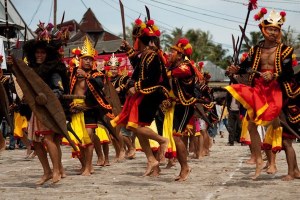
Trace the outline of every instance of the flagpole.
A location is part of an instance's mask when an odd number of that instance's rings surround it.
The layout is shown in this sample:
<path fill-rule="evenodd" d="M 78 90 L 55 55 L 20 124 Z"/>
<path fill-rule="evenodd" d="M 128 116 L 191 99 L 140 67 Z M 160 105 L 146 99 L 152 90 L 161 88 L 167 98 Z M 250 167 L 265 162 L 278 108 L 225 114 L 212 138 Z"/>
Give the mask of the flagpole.
<path fill-rule="evenodd" d="M 53 10 L 54 8 L 53 13 L 53 17 L 54 31 L 58 30 L 57 29 L 57 25 L 56 20 L 57 22 L 56 18 L 57 14 L 57 0 L 53 0 L 54 2 L 53 1 L 54 5 L 53 8 L 54 6 Z"/>

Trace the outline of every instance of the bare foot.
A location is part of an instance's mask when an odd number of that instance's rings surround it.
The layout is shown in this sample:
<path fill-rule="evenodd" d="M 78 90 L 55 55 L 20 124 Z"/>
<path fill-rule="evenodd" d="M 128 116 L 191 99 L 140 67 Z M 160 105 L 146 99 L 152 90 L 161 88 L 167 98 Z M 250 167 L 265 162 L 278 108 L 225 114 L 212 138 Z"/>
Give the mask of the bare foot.
<path fill-rule="evenodd" d="M 105 160 L 104 164 L 102 165 L 105 166 L 110 166 L 110 164 L 108 160 Z"/>
<path fill-rule="evenodd" d="M 125 158 L 125 150 L 121 150 L 118 158 L 119 161 L 123 161 Z"/>
<path fill-rule="evenodd" d="M 277 167 L 272 165 L 272 166 L 269 167 L 266 172 L 269 174 L 275 174 L 277 171 Z"/>
<path fill-rule="evenodd" d="M 188 177 L 191 171 L 191 168 L 187 168 L 189 169 L 181 170 L 180 175 L 175 178 L 175 181 L 177 181 L 181 182 L 187 180 Z"/>
<path fill-rule="evenodd" d="M 67 176 L 65 171 L 62 167 L 62 169 L 60 169 L 61 178 L 66 178 Z"/>
<path fill-rule="evenodd" d="M 80 175 L 85 176 L 91 176 L 91 174 L 90 170 L 84 170 L 82 174 Z"/>
<path fill-rule="evenodd" d="M 104 166 L 104 160 L 102 159 L 98 159 L 97 164 L 96 162 L 96 166 Z"/>
<path fill-rule="evenodd" d="M 154 166 L 153 170 L 150 175 L 152 177 L 158 177 L 160 174 L 161 170 L 159 166 L 159 165 L 155 167 Z"/>
<path fill-rule="evenodd" d="M 128 151 L 126 158 L 129 159 L 135 159 L 135 152 L 136 154 L 135 149 L 132 149 Z"/>
<path fill-rule="evenodd" d="M 263 162 L 261 163 L 256 165 L 256 169 L 255 173 L 253 177 L 251 177 L 252 180 L 256 180 L 260 175 L 263 167 Z"/>
<path fill-rule="evenodd" d="M 52 173 L 48 173 L 50 174 L 45 174 L 41 177 L 39 181 L 36 182 L 36 185 L 42 185 L 46 182 L 52 178 Z"/>
<path fill-rule="evenodd" d="M 36 153 L 33 149 L 32 153 L 28 156 L 28 159 L 32 159 L 35 158 L 36 154 Z"/>
<path fill-rule="evenodd" d="M 56 183 L 60 181 L 62 176 L 61 175 L 60 173 L 53 173 L 52 179 L 52 183 Z"/>
<path fill-rule="evenodd" d="M 91 170 L 89 170 L 92 175 L 93 173 L 94 175 L 95 171 L 93 167 L 92 165 L 90 169 Z"/>
<path fill-rule="evenodd" d="M 294 177 L 290 175 L 287 175 L 285 176 L 280 180 L 285 181 L 289 181 L 294 180 Z"/>
<path fill-rule="evenodd" d="M 154 162 L 149 162 L 147 163 L 147 167 L 145 173 L 144 172 L 143 177 L 148 176 L 149 176 L 155 167 L 159 165 L 159 163 L 156 159 Z"/>
<path fill-rule="evenodd" d="M 174 159 L 169 159 L 168 163 L 167 164 L 166 169 L 169 169 L 176 165 L 176 161 L 175 163 Z"/>
<path fill-rule="evenodd" d="M 163 159 L 165 156 L 166 151 L 167 151 L 169 140 L 167 139 L 165 139 L 165 141 L 161 143 L 160 144 L 159 159 L 159 160 L 163 160 Z"/>
<path fill-rule="evenodd" d="M 244 162 L 247 164 L 253 165 L 256 164 L 255 159 L 250 158 L 250 159 Z"/>
<path fill-rule="evenodd" d="M 300 179 L 300 171 L 299 170 L 295 170 L 294 173 L 294 178 L 299 179 Z"/>

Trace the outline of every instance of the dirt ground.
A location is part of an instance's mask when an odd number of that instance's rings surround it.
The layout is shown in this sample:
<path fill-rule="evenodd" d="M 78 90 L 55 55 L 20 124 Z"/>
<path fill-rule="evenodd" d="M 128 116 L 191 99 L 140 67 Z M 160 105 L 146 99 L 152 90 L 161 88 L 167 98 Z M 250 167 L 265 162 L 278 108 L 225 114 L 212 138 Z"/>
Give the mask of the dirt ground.
<path fill-rule="evenodd" d="M 24 158 L 25 150 L 7 150 L 0 153 L 0 200 L 21 199 L 116 199 L 202 199 L 206 200 L 215 199 L 292 199 L 299 199 L 300 179 L 288 182 L 281 181 L 281 177 L 287 173 L 287 166 L 284 152 L 279 153 L 277 157 L 277 164 L 278 172 L 274 175 L 269 175 L 264 172 L 255 182 L 249 178 L 254 173 L 254 166 L 243 163 L 249 157 L 249 151 L 247 146 L 241 146 L 239 143 L 234 146 L 226 146 L 227 136 L 224 139 L 217 136 L 216 141 L 211 150 L 210 155 L 200 160 L 189 159 L 189 163 L 192 169 L 189 179 L 184 182 L 175 182 L 174 179 L 179 173 L 180 168 L 178 163 L 172 169 L 166 169 L 162 166 L 162 171 L 160 176 L 156 178 L 152 177 L 141 177 L 145 169 L 145 157 L 143 153 L 137 153 L 137 158 L 133 160 L 126 160 L 120 163 L 112 163 L 114 155 L 112 146 L 110 155 L 111 161 L 111 166 L 105 167 L 99 167 L 95 166 L 95 174 L 89 177 L 78 176 L 76 171 L 80 166 L 78 160 L 71 158 L 70 148 L 63 146 L 63 164 L 66 170 L 68 176 L 55 185 L 48 182 L 42 186 L 36 187 L 35 183 L 42 174 L 41 166 L 37 158 L 29 160 Z M 300 143 L 295 143 L 294 146 L 299 161 L 300 149 Z M 94 163 L 97 161 L 94 153 Z"/>

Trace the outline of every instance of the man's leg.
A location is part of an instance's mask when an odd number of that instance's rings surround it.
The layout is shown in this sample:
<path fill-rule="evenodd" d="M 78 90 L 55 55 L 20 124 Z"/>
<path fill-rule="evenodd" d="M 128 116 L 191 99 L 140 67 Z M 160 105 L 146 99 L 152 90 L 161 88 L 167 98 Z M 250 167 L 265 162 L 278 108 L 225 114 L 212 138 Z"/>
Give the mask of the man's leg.
<path fill-rule="evenodd" d="M 160 161 L 164 156 L 166 151 L 167 151 L 168 145 L 168 139 L 161 136 L 156 133 L 149 128 L 147 127 L 140 127 L 136 129 L 136 132 L 139 136 L 138 136 L 140 140 L 140 136 L 144 138 L 149 139 L 151 139 L 157 141 L 160 145 L 160 153 L 159 157 Z"/>
<path fill-rule="evenodd" d="M 235 137 L 235 124 L 234 113 L 231 111 L 229 111 L 228 120 L 228 128 L 227 126 L 229 134 L 228 139 L 228 145 L 232 146 L 234 145 Z"/>
<path fill-rule="evenodd" d="M 0 132 L 0 152 L 4 150 L 5 150 L 6 145 L 4 136 L 3 135 L 1 131 Z"/>
<path fill-rule="evenodd" d="M 276 153 L 272 152 L 272 150 L 266 150 L 266 154 L 268 159 L 268 168 L 266 172 L 269 174 L 275 174 L 277 172 L 276 161 Z"/>
<path fill-rule="evenodd" d="M 49 134 L 44 136 L 44 141 L 45 143 L 50 156 L 51 162 L 52 160 L 53 170 L 53 177 L 52 179 L 53 183 L 59 182 L 58 181 L 61 179 L 60 166 L 61 168 L 60 163 L 59 159 L 60 159 L 59 151 L 54 141 L 54 134 Z"/>
<path fill-rule="evenodd" d="M 288 175 L 285 176 L 281 179 L 284 181 L 289 181 L 294 179 L 295 178 L 300 178 L 300 174 L 299 169 L 297 163 L 296 155 L 293 147 L 292 146 L 292 140 L 290 139 L 285 138 L 284 140 L 283 138 L 283 145 L 285 149 L 287 163 L 288 165 Z"/>
<path fill-rule="evenodd" d="M 94 146 L 95 145 L 91 144 L 87 146 L 84 151 L 85 151 L 85 168 L 82 174 L 80 175 L 86 176 L 90 176 L 93 172 L 92 160 L 93 154 Z M 92 142 L 93 140 L 94 142 L 94 129 L 90 128 L 86 128 L 89 136 Z"/>
<path fill-rule="evenodd" d="M 145 137 L 145 135 L 146 134 L 142 133 L 145 129 L 142 129 L 142 127 L 140 127 L 133 130 L 138 138 L 141 146 L 147 158 L 147 167 L 145 172 L 143 175 L 143 176 L 147 176 L 151 174 L 152 170 L 159 165 L 159 163 L 154 156 L 149 143 L 149 139 Z"/>
<path fill-rule="evenodd" d="M 33 142 L 34 148 L 39 160 L 42 165 L 44 174 L 43 175 L 38 182 L 36 182 L 37 185 L 41 185 L 52 178 L 52 173 L 48 160 L 47 156 L 47 152 L 46 150 L 41 142 Z"/>
<path fill-rule="evenodd" d="M 20 139 L 24 145 L 25 145 L 27 150 L 26 154 L 26 158 L 29 158 L 30 156 L 33 152 L 32 148 L 31 147 L 30 141 L 28 140 L 27 135 L 28 134 L 24 133 L 23 137 L 20 138 Z"/>
<path fill-rule="evenodd" d="M 256 159 L 256 169 L 255 174 L 252 178 L 254 181 L 260 174 L 263 166 L 263 162 L 261 152 L 261 139 L 257 130 L 257 126 L 252 122 L 249 122 L 248 129 L 248 130 L 250 134 L 251 142 L 253 150 L 254 155 Z"/>
<path fill-rule="evenodd" d="M 102 144 L 102 145 L 104 156 L 105 161 L 104 162 L 104 166 L 110 166 L 109 159 L 109 144 L 107 143 L 106 143 Z"/>
<path fill-rule="evenodd" d="M 60 147 L 61 140 L 60 136 L 56 135 L 54 137 L 54 141 L 58 150 L 59 160 L 58 158 L 59 164 L 59 169 L 61 176 L 61 178 L 65 178 L 67 176 L 63 167 L 62 162 L 62 156 L 61 145 Z"/>
<path fill-rule="evenodd" d="M 99 166 L 103 166 L 104 164 L 104 158 L 101 146 L 102 146 L 100 141 L 99 137 L 95 135 L 94 139 L 93 143 L 94 141 L 94 147 L 98 158 L 97 163 L 96 165 Z"/>
<path fill-rule="evenodd" d="M 181 138 L 182 137 L 175 136 L 173 137 L 176 145 L 176 149 L 178 162 L 179 162 L 181 166 L 181 170 L 179 176 L 175 178 L 175 181 L 185 181 L 187 179 L 191 169 L 189 167 L 187 161 L 187 150 Z"/>

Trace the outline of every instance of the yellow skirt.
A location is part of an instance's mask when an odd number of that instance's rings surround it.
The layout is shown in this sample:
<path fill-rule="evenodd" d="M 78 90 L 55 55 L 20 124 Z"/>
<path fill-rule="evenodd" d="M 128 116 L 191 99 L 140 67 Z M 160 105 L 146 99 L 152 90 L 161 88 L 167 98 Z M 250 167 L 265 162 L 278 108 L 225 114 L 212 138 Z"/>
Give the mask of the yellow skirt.
<path fill-rule="evenodd" d="M 14 112 L 14 137 L 16 138 L 20 138 L 24 137 L 24 133 L 23 131 L 27 130 L 28 126 L 28 122 L 25 116 L 20 115 L 20 113 L 18 112 Z"/>
<path fill-rule="evenodd" d="M 72 153 L 72 157 L 78 157 L 80 154 L 80 149 L 77 147 L 79 146 L 84 148 L 85 147 L 92 144 L 92 142 L 85 127 L 84 114 L 82 111 L 81 113 L 77 113 L 72 115 L 71 120 L 71 126 L 74 131 L 78 137 L 81 141 L 81 144 L 71 132 L 69 132 L 70 139 L 76 144 L 77 148 L 75 151 L 73 148 Z M 80 104 L 84 103 L 84 100 L 82 99 L 75 99 L 73 100 L 74 104 Z M 68 141 L 64 138 L 62 142 L 65 144 L 70 145 Z"/>
<path fill-rule="evenodd" d="M 98 124 L 98 128 L 95 129 L 95 134 L 99 139 L 101 144 L 110 143 L 110 139 L 107 131 L 103 126 Z"/>
<path fill-rule="evenodd" d="M 157 151 L 159 147 L 159 143 L 155 141 L 150 139 L 149 141 L 151 149 L 153 150 L 151 151 Z M 142 151 L 142 150 L 141 146 L 137 137 L 136 136 L 135 142 L 135 146 L 137 151 Z M 148 127 L 155 132 L 158 133 L 157 128 L 155 121 L 152 121 L 151 125 L 150 126 L 146 126 Z"/>

